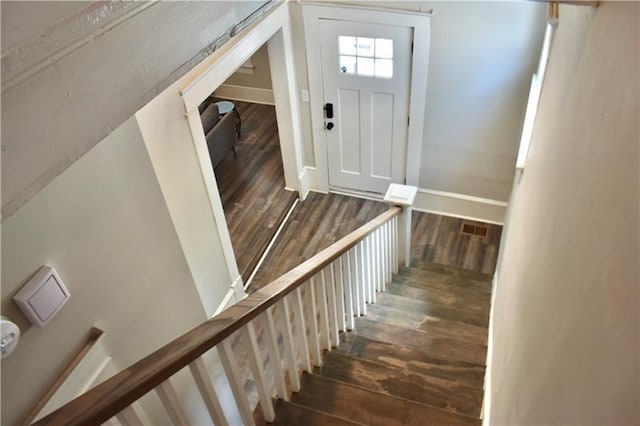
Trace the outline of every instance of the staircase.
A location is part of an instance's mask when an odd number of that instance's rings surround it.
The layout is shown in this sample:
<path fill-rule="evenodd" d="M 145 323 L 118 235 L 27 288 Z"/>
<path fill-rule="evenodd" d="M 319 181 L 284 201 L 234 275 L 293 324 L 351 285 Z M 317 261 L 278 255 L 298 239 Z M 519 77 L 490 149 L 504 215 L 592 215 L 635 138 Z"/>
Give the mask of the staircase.
<path fill-rule="evenodd" d="M 467 425 L 480 424 L 491 291 L 490 277 L 479 273 L 422 262 L 414 262 L 411 268 L 401 268 L 386 288 L 386 292 L 377 294 L 376 303 L 367 305 L 367 315 L 355 319 L 355 327 L 352 331 L 340 334 L 340 345 L 331 352 L 325 352 L 322 366 L 303 374 L 300 392 L 294 393 L 290 402 L 280 399 L 275 403 L 276 418 L 274 424 L 283 425 L 426 425 Z M 255 415 L 257 424 L 265 424 L 257 408 Z"/>
<path fill-rule="evenodd" d="M 466 425 L 480 423 L 491 288 L 488 276 L 454 268 L 414 261 L 411 268 L 403 268 L 410 258 L 410 210 L 393 207 L 242 300 L 135 363 L 35 423 L 39 425 L 72 425 L 103 424 L 114 417 L 125 426 L 144 424 L 133 406 L 154 393 L 162 404 L 151 411 L 149 424 L 197 424 L 203 411 L 193 410 L 187 397 L 200 397 L 213 424 L 302 424 L 306 425 L 367 424 Z M 227 387 L 233 401 L 219 399 L 220 385 Z M 229 410 L 235 405 L 237 417 Z M 216 369 L 222 375 L 211 377 Z M 192 389 L 189 395 L 181 389 Z"/>

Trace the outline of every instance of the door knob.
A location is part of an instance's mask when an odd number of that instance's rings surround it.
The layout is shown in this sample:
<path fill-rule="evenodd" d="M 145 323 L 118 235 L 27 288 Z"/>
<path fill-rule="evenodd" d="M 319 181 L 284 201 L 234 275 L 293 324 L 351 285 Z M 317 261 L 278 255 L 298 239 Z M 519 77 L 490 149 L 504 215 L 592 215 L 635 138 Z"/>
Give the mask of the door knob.
<path fill-rule="evenodd" d="M 328 122 L 326 126 L 327 130 L 331 130 L 334 126 L 335 125 L 331 122 Z"/>

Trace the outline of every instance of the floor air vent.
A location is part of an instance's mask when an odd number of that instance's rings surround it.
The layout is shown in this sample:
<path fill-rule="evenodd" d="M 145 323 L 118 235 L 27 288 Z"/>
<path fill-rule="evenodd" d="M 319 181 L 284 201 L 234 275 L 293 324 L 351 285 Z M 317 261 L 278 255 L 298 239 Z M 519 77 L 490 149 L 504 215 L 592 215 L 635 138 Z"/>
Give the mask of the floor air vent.
<path fill-rule="evenodd" d="M 487 226 L 483 225 L 476 225 L 469 223 L 462 223 L 461 233 L 465 235 L 470 235 L 475 236 L 486 237 L 488 230 Z"/>

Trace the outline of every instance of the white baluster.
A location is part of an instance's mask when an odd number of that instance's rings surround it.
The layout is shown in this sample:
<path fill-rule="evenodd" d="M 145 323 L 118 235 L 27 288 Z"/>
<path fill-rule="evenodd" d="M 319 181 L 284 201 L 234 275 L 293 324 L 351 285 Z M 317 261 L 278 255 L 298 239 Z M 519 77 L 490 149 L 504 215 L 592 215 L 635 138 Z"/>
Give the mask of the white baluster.
<path fill-rule="evenodd" d="M 337 311 L 336 288 L 334 269 L 334 263 L 329 264 L 323 272 L 326 271 L 325 278 L 325 284 L 328 294 L 328 309 L 331 338 L 330 339 L 332 346 L 339 346 L 339 339 Z"/>
<path fill-rule="evenodd" d="M 237 367 L 234 361 L 235 357 L 231 349 L 228 339 L 226 339 L 216 347 L 222 364 L 236 402 L 237 407 L 241 417 L 243 425 L 255 426 L 255 422 L 248 402 L 248 398 L 244 388 L 244 384 L 240 378 Z"/>
<path fill-rule="evenodd" d="M 298 287 L 293 294 L 294 313 L 296 321 L 296 327 L 299 331 L 298 335 L 299 335 L 300 346 L 303 368 L 310 373 L 312 370 L 310 359 L 305 320 L 303 308 L 303 302 L 301 292 L 301 287 Z"/>
<path fill-rule="evenodd" d="M 358 244 L 357 249 L 358 266 L 359 276 L 358 287 L 360 291 L 360 315 L 366 315 L 367 289 L 366 272 L 366 267 L 364 253 L 364 249 L 365 245 L 364 240 Z"/>
<path fill-rule="evenodd" d="M 185 425 L 189 423 L 175 390 L 171 384 L 170 380 L 167 380 L 155 388 L 155 390 L 168 414 L 172 424 L 177 425 Z"/>
<path fill-rule="evenodd" d="M 287 299 L 283 298 L 280 304 L 278 305 L 280 313 L 280 330 L 282 330 L 285 353 L 291 386 L 294 392 L 298 392 L 300 389 L 300 383 L 297 364 L 290 319 L 291 318 L 289 309 Z"/>
<path fill-rule="evenodd" d="M 382 286 L 381 291 L 384 291 L 386 286 L 388 275 L 387 276 L 388 267 L 387 232 L 387 228 L 388 222 L 384 222 L 386 223 L 380 228 L 381 234 L 381 251 L 382 263 L 381 261 L 382 269 L 382 282 L 381 280 Z"/>
<path fill-rule="evenodd" d="M 385 270 L 386 274 L 384 290 L 386 290 L 386 285 L 391 281 L 392 277 L 392 258 L 391 235 L 391 231 L 392 225 L 390 220 L 385 225 Z"/>
<path fill-rule="evenodd" d="M 305 291 L 308 317 L 309 321 L 310 335 L 313 361 L 316 366 L 321 366 L 322 364 L 321 347 L 319 337 L 319 332 L 317 314 L 315 290 L 315 280 L 313 277 L 306 285 Z"/>
<path fill-rule="evenodd" d="M 373 252 L 373 238 L 371 235 L 366 238 L 367 254 L 367 262 L 368 283 L 369 299 L 369 303 L 375 303 L 376 299 L 374 278 L 373 274 L 375 269 L 375 262 Z"/>
<path fill-rule="evenodd" d="M 376 265 L 376 291 L 381 292 L 383 284 L 383 260 L 382 249 L 383 245 L 382 240 L 382 229 L 378 228 L 375 232 L 375 239 Z"/>
<path fill-rule="evenodd" d="M 321 344 L 324 349 L 330 350 L 331 348 L 330 331 L 328 309 L 327 294 L 325 276 L 326 274 L 324 269 L 321 274 L 320 278 L 317 282 L 318 290 L 317 295 L 319 304 L 320 314 L 321 336 Z"/>
<path fill-rule="evenodd" d="M 208 411 L 215 425 L 223 425 L 228 423 L 223 412 L 222 407 L 210 379 L 204 362 L 201 357 L 200 357 L 189 364 L 190 371 L 194 378 L 196 384 L 204 401 Z M 174 424 L 187 424 L 189 423 L 177 422 L 174 421 Z"/>
<path fill-rule="evenodd" d="M 116 413 L 116 418 L 121 422 L 123 426 L 143 426 L 143 424 L 139 417 L 135 411 L 130 405 L 123 410 L 117 414 Z"/>
<path fill-rule="evenodd" d="M 393 278 L 393 225 L 394 223 L 392 218 L 389 224 L 389 228 L 387 234 L 389 238 L 389 281 L 390 283 Z"/>
<path fill-rule="evenodd" d="M 273 375 L 277 393 L 279 397 L 287 401 L 289 400 L 289 398 L 284 380 L 284 374 L 278 348 L 274 322 L 271 308 L 269 308 L 261 317 L 266 340 L 270 363 L 273 370 Z"/>
<path fill-rule="evenodd" d="M 275 414 L 270 392 L 266 384 L 263 368 L 261 355 L 258 346 L 253 323 L 250 322 L 241 329 L 241 333 L 250 362 L 250 366 L 258 392 L 260 403 L 264 417 L 267 422 L 272 422 L 275 418 Z"/>
<path fill-rule="evenodd" d="M 350 263 L 351 269 L 351 278 L 353 298 L 354 309 L 355 313 L 358 317 L 362 315 L 361 310 L 361 305 L 360 298 L 361 300 L 359 283 L 360 281 L 360 272 L 357 253 L 358 251 L 358 247 L 356 244 L 351 250 L 349 254 Z"/>
<path fill-rule="evenodd" d="M 338 319 L 338 328 L 343 331 L 346 331 L 345 310 L 345 288 L 344 283 L 345 279 L 344 268 L 343 262 L 344 264 L 345 254 L 335 261 L 335 269 L 336 291 Z"/>
<path fill-rule="evenodd" d="M 346 326 L 347 330 L 353 330 L 354 326 L 354 302 L 355 304 L 353 282 L 352 255 L 353 249 L 352 249 L 346 253 L 345 253 L 343 265 L 344 273 L 344 282 L 346 302 L 346 317 L 347 321 Z"/>
<path fill-rule="evenodd" d="M 392 237 L 393 247 L 393 273 L 397 274 L 399 270 L 399 263 L 398 242 L 399 244 L 398 237 L 398 227 L 399 225 L 398 216 L 394 216 L 392 229 L 393 233 Z"/>

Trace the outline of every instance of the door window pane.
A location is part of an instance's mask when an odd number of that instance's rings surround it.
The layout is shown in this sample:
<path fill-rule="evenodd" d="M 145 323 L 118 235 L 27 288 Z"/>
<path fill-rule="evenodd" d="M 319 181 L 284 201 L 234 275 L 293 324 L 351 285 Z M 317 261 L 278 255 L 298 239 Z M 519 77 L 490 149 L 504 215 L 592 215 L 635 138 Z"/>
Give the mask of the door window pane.
<path fill-rule="evenodd" d="M 356 57 L 352 56 L 340 55 L 339 60 L 340 58 L 340 73 L 345 74 L 356 74 Z"/>
<path fill-rule="evenodd" d="M 339 73 L 344 74 L 381 78 L 393 78 L 393 40 L 389 39 L 346 36 L 338 36 L 339 65 Z"/>
<path fill-rule="evenodd" d="M 375 59 L 375 77 L 384 78 L 393 78 L 393 61 L 390 59 Z"/>
<path fill-rule="evenodd" d="M 344 36 L 339 36 L 339 55 L 356 55 L 356 37 Z"/>
<path fill-rule="evenodd" d="M 357 74 L 363 76 L 374 76 L 374 58 L 365 58 L 357 57 Z"/>
<path fill-rule="evenodd" d="M 357 37 L 357 56 L 372 57 L 374 56 L 374 38 L 369 38 Z"/>
<path fill-rule="evenodd" d="M 384 39 L 377 38 L 375 41 L 375 58 L 384 58 L 389 59 L 393 58 L 393 41 L 390 39 Z"/>

